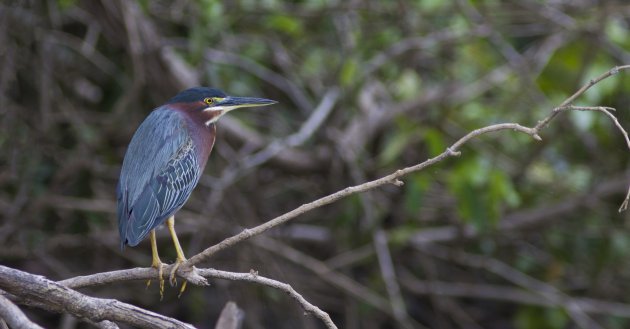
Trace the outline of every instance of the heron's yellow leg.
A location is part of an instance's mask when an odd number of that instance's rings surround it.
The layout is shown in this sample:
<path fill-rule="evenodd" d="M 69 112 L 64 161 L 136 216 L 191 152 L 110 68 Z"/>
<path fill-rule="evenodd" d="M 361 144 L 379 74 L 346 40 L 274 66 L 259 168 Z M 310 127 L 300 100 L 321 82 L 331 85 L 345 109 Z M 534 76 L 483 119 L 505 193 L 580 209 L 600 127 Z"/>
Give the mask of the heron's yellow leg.
<path fill-rule="evenodd" d="M 161 300 L 163 297 L 164 286 L 163 271 L 162 266 L 164 265 L 160 260 L 158 252 L 156 239 L 155 230 L 151 230 L 150 234 L 150 238 L 152 254 L 152 267 L 158 269 L 158 277 Z M 151 284 L 151 280 L 147 280 L 147 287 Z"/>
<path fill-rule="evenodd" d="M 170 233 L 173 240 L 174 245 L 176 249 L 177 257 L 176 261 L 172 270 L 169 278 L 172 285 L 177 284 L 175 275 L 179 267 L 186 259 L 182 249 L 175 231 L 174 224 L 174 216 L 170 216 L 166 221 L 168 229 Z M 184 292 L 187 283 L 185 280 L 180 290 L 180 296 Z"/>

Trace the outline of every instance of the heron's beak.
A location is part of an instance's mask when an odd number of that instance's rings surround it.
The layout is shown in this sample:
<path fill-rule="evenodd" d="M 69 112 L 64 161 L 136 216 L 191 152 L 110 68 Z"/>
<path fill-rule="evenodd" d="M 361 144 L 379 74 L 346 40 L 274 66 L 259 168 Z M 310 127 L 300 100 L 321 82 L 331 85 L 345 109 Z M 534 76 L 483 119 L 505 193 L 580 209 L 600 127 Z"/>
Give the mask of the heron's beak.
<path fill-rule="evenodd" d="M 277 101 L 262 98 L 246 97 L 240 97 L 228 96 L 215 105 L 216 108 L 220 108 L 224 110 L 228 111 L 239 108 L 250 107 L 264 106 L 271 105 L 277 103 Z"/>

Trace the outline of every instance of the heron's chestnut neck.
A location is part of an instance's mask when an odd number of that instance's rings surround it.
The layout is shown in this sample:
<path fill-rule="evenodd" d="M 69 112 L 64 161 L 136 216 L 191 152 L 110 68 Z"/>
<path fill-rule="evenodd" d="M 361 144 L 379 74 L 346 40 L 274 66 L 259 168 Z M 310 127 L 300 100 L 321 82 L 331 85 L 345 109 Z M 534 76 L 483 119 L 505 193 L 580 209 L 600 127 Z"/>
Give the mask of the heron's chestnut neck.
<path fill-rule="evenodd" d="M 216 123 L 205 124 L 209 121 L 222 113 L 219 111 L 203 111 L 208 106 L 202 101 L 197 102 L 181 103 L 175 103 L 169 104 L 170 108 L 183 114 L 186 119 L 188 126 L 188 130 L 195 146 L 198 151 L 197 153 L 198 161 L 202 171 L 205 166 L 214 144 L 216 136 Z"/>

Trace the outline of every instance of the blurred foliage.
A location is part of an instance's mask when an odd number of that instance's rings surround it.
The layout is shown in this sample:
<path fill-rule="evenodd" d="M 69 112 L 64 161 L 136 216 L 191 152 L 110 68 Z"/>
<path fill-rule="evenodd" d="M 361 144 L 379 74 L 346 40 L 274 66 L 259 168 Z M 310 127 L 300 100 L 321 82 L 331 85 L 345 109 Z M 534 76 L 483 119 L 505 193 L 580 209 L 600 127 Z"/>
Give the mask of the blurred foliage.
<path fill-rule="evenodd" d="M 469 131 L 495 123 L 514 122 L 532 126 L 585 83 L 616 65 L 630 64 L 630 5 L 621 0 L 527 1 L 464 0 L 362 1 L 295 0 L 187 1 L 10 0 L 0 4 L 0 202 L 0 263 L 56 279 L 150 264 L 148 242 L 120 252 L 116 225 L 114 192 L 121 161 L 131 135 L 150 110 L 184 88 L 196 83 L 218 87 L 232 94 L 260 96 L 281 101 L 271 109 L 238 113 L 219 125 L 219 138 L 201 183 L 179 216 L 177 226 L 189 256 L 242 228 L 254 226 L 322 196 L 436 156 Z M 462 154 L 404 178 L 403 188 L 389 186 L 321 208 L 267 235 L 320 261 L 386 301 L 390 296 L 376 251 L 374 232 L 385 229 L 390 239 L 389 250 L 396 274 L 420 280 L 500 286 L 533 292 L 541 303 L 466 295 L 448 296 L 414 291 L 408 280 L 398 279 L 409 319 L 398 319 L 388 305 L 384 309 L 325 279 L 306 263 L 292 262 L 285 254 L 248 242 L 217 255 L 207 267 L 246 272 L 252 270 L 290 284 L 314 304 L 329 312 L 340 328 L 403 328 L 405 323 L 433 328 L 574 328 L 582 325 L 561 305 L 549 305 L 542 295 L 489 270 L 465 266 L 421 252 L 417 241 L 494 258 L 571 296 L 630 304 L 630 238 L 627 214 L 616 212 L 626 192 L 628 151 L 621 134 L 602 112 L 573 112 L 560 114 L 542 133 L 542 143 L 511 130 L 484 135 L 461 148 Z M 246 328 L 321 328 L 319 321 L 303 315 L 297 304 L 276 291 L 246 284 L 217 281 L 211 288 L 191 288 L 178 300 L 174 288 L 161 303 L 156 290 L 137 282 L 87 289 L 85 293 L 123 300 L 206 328 L 211 327 L 225 302 L 233 299 L 246 312 Z M 342 91 L 330 116 L 306 142 L 249 171 L 240 166 L 249 155 L 298 131 L 325 95 L 333 87 Z M 575 105 L 616 107 L 620 125 L 629 128 L 630 78 L 625 71 L 592 87 Z M 592 320 L 609 329 L 630 326 L 630 305 L 623 315 L 611 310 L 588 313 Z M 61 318 L 30 310 L 28 316 L 47 327 L 58 327 Z M 164 231 L 158 234 L 164 261 L 176 258 Z M 234 182 L 222 184 L 232 170 L 240 174 Z"/>

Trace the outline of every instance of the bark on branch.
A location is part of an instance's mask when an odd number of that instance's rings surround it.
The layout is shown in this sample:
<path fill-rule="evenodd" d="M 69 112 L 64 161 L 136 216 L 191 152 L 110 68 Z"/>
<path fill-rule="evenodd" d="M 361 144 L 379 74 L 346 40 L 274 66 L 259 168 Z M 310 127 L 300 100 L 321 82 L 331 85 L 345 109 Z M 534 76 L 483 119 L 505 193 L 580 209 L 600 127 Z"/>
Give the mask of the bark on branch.
<path fill-rule="evenodd" d="M 107 320 L 118 322 L 141 328 L 175 328 L 188 329 L 195 328 L 191 325 L 117 300 L 91 297 L 80 293 L 59 283 L 49 280 L 42 276 L 35 275 L 0 265 L 0 289 L 5 291 L 21 299 L 45 305 L 60 312 L 67 313 L 79 318 L 84 318 L 96 322 Z"/>

